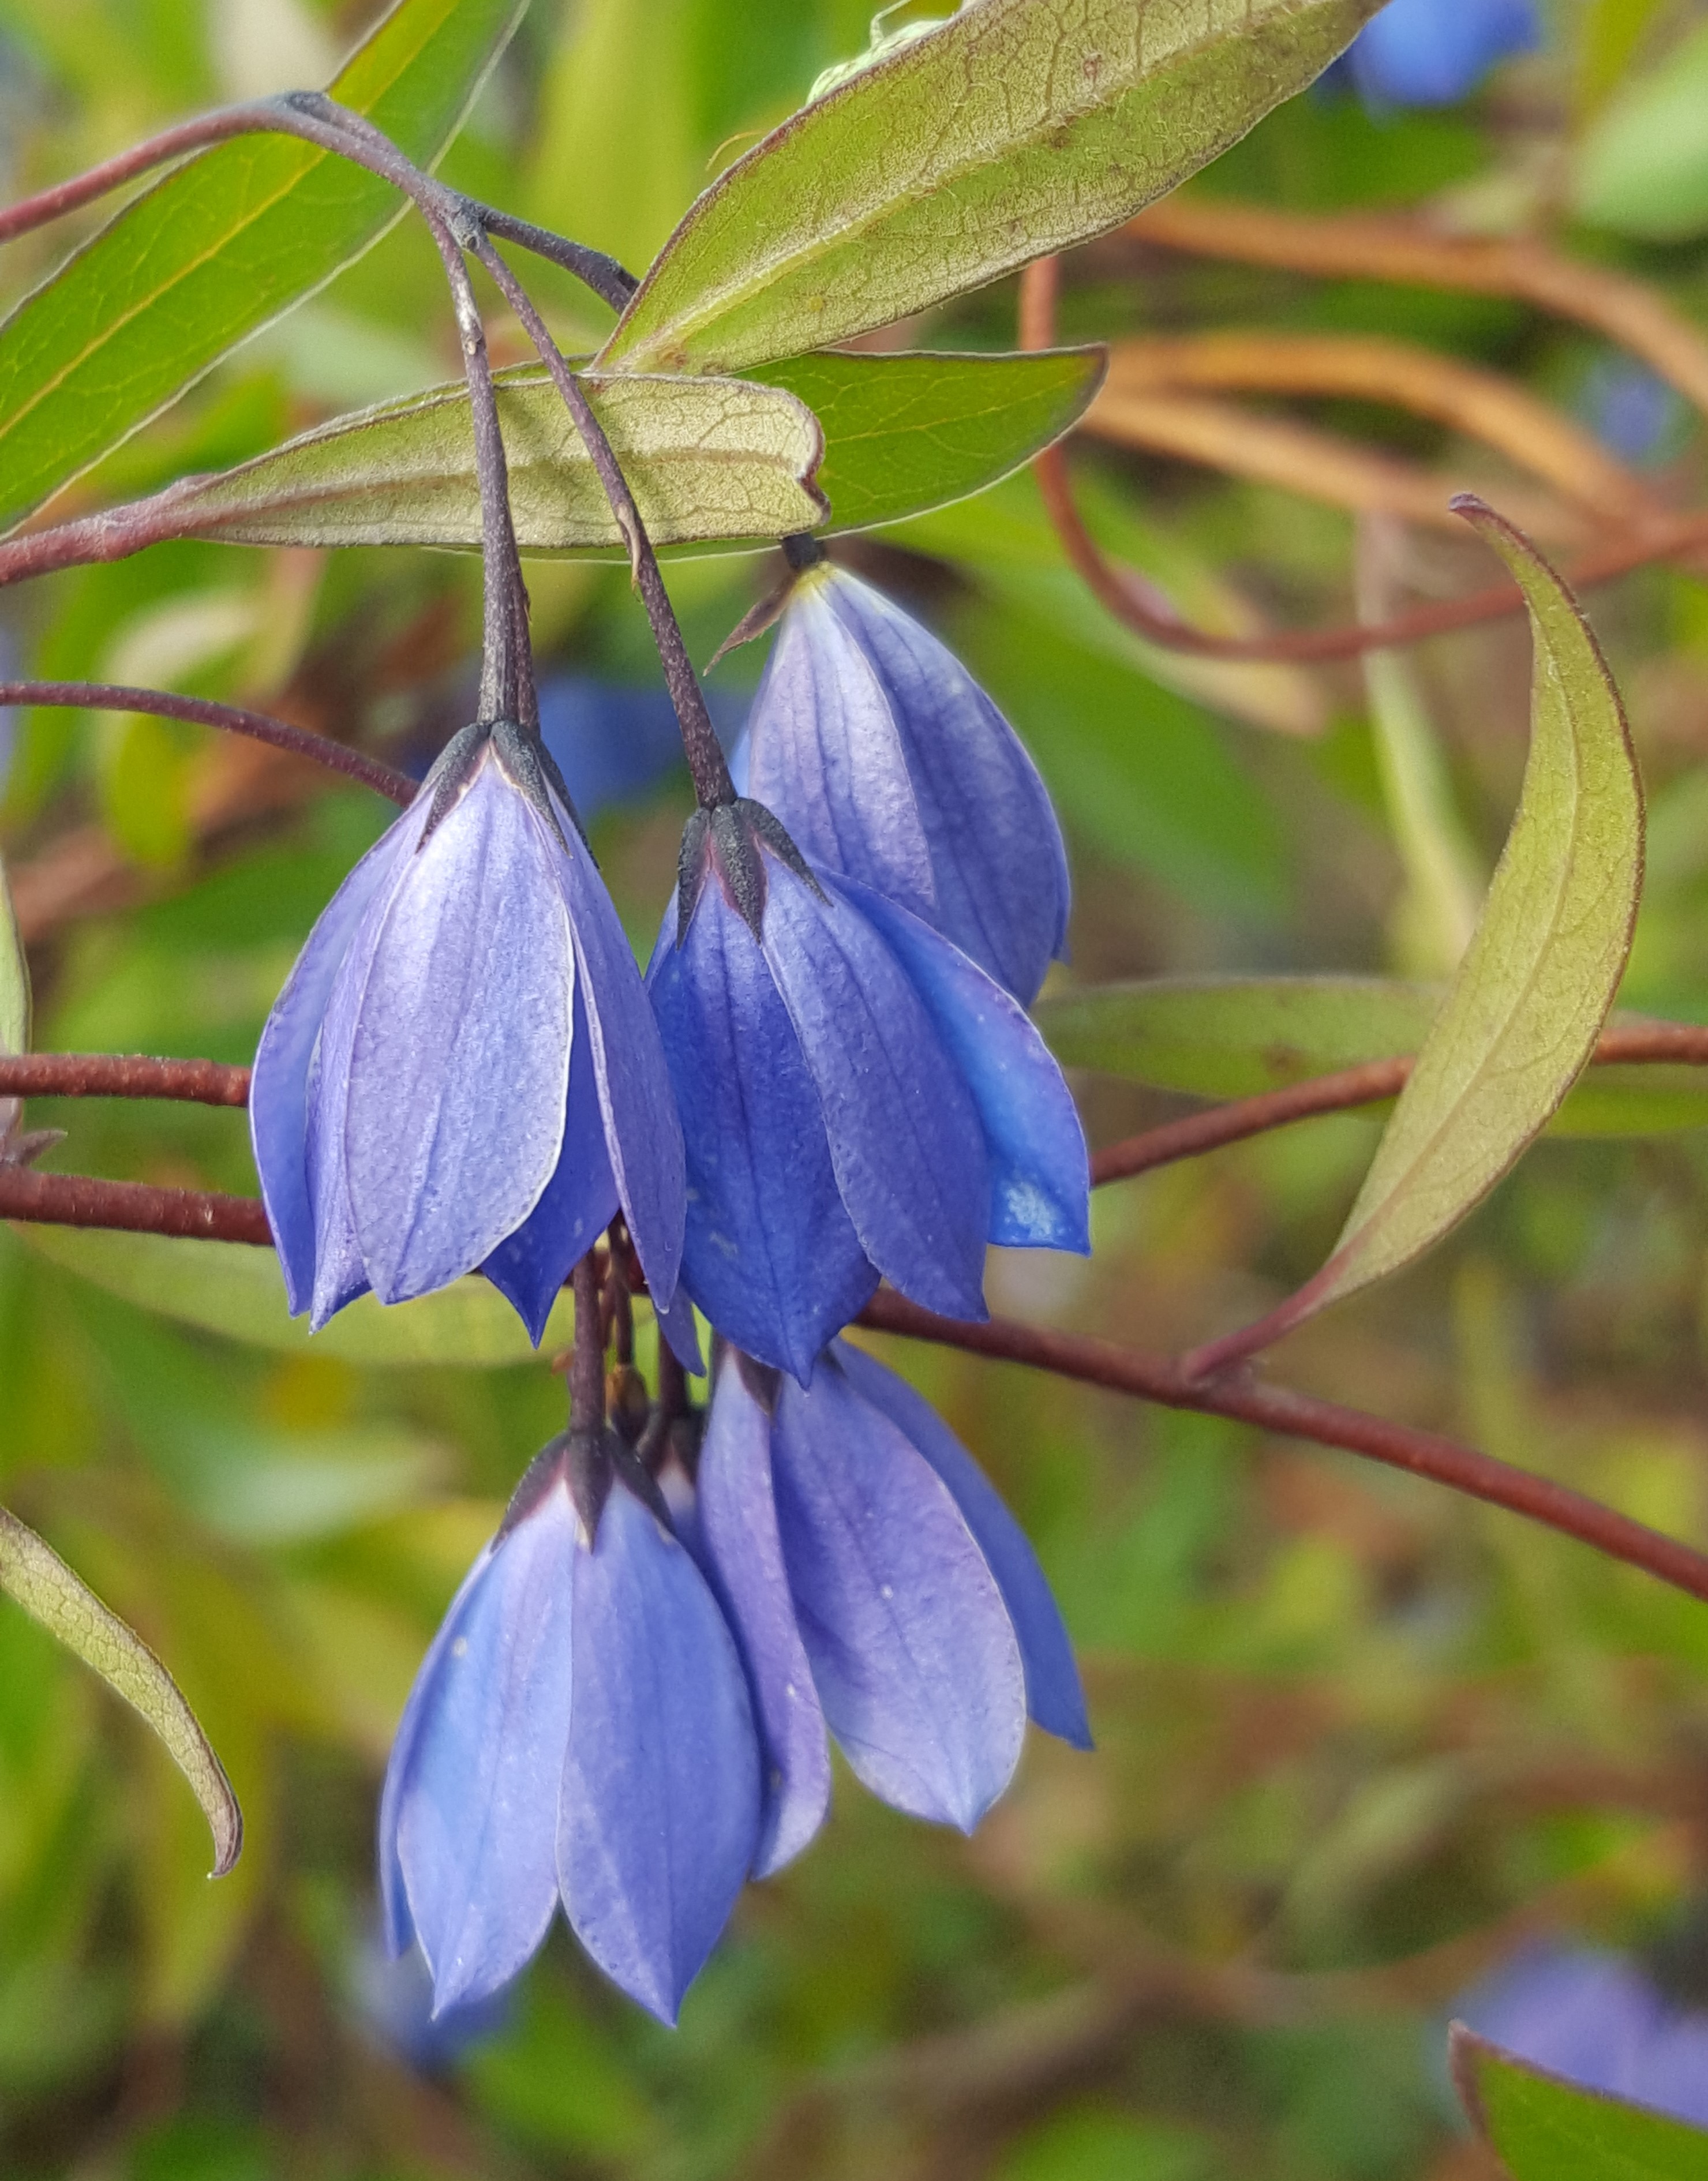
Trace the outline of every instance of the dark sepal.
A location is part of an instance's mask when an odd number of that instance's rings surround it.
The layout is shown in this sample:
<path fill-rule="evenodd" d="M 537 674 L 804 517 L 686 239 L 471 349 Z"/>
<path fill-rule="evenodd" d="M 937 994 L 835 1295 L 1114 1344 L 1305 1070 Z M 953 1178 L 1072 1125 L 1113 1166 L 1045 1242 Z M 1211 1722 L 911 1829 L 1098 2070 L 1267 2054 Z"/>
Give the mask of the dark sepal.
<path fill-rule="evenodd" d="M 567 850 L 553 798 L 555 793 L 567 814 L 584 846 L 589 846 L 585 830 L 556 765 L 537 732 L 510 721 L 495 722 L 490 730 L 495 753 L 507 776 L 540 815 L 544 818 Z"/>
<path fill-rule="evenodd" d="M 418 794 L 431 793 L 428 819 L 417 843 L 415 853 L 418 854 L 469 784 L 493 728 L 491 723 L 476 722 L 465 727 L 454 736 L 426 775 Z"/>
<path fill-rule="evenodd" d="M 512 1494 L 499 1527 L 496 1538 L 500 1541 L 526 1518 L 557 1483 L 568 1481 L 570 1435 L 566 1433 L 554 1438 L 533 1457 Z"/>
<path fill-rule="evenodd" d="M 726 896 L 758 940 L 761 937 L 767 890 L 763 853 L 768 852 L 823 900 L 823 891 L 790 836 L 767 807 L 743 797 L 729 803 L 697 809 L 684 829 L 678 866 L 678 947 L 686 937 L 709 870 L 715 869 Z"/>

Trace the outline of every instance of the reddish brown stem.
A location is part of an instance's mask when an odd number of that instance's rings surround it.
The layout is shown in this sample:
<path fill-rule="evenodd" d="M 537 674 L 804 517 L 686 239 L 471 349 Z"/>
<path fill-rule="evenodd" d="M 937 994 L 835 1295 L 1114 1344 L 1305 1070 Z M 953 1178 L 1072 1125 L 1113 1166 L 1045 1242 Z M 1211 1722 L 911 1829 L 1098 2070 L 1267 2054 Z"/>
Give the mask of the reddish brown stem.
<path fill-rule="evenodd" d="M 1309 664 L 1345 660 L 1522 613 L 1524 601 L 1516 585 L 1504 582 L 1462 599 L 1417 608 L 1384 621 L 1251 638 L 1222 636 L 1183 621 L 1163 593 L 1136 572 L 1110 561 L 1089 532 L 1075 499 L 1065 443 L 1058 443 L 1035 457 L 1033 466 L 1047 512 L 1070 563 L 1107 610 L 1147 640 L 1173 650 L 1229 661 Z M 1577 562 L 1565 578 L 1574 590 L 1589 588 L 1650 564 L 1686 554 L 1708 543 L 1708 514 L 1698 511 L 1655 520 Z M 1027 268 L 1021 283 L 1019 338 L 1025 349 L 1053 345 L 1059 273 L 1055 260 L 1041 260 Z"/>
<path fill-rule="evenodd" d="M 16 681 L 0 682 L 0 708 L 64 707 L 121 713 L 139 713 L 177 719 L 244 736 L 332 769 L 369 787 L 401 807 L 412 800 L 417 784 L 400 770 L 324 737 L 273 717 L 224 704 L 143 687 L 91 682 Z"/>
<path fill-rule="evenodd" d="M 271 1246 L 273 1240 L 261 1200 L 69 1174 L 46 1173 L 25 1168 L 0 1167 L 0 1218 L 183 1237 L 194 1237 Z"/>
<path fill-rule="evenodd" d="M 0 1096 L 19 1097 L 58 1096 L 73 1097 L 102 1096 L 180 1101 L 240 1108 L 247 1103 L 250 1069 L 202 1059 L 175 1059 L 113 1054 L 36 1053 L 20 1056 L 0 1055 Z"/>
<path fill-rule="evenodd" d="M 941 1317 L 886 1289 L 875 1296 L 859 1322 L 876 1329 L 1015 1362 L 1170 1407 L 1216 1415 L 1359 1455 L 1514 1511 L 1647 1572 L 1698 1598 L 1708 1601 L 1708 1557 L 1573 1490 L 1447 1438 L 1241 1376 L 1210 1383 L 1194 1382 L 1175 1359 L 1125 1349 L 1099 1339 L 997 1319 L 975 1325 Z"/>

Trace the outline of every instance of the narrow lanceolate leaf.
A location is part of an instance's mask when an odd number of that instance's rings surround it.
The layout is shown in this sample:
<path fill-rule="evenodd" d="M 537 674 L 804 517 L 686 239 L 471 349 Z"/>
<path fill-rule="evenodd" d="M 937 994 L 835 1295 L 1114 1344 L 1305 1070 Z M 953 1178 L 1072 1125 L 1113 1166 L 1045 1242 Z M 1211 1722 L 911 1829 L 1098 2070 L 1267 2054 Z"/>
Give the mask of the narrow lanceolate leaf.
<path fill-rule="evenodd" d="M 214 1876 L 226 1875 L 236 1862 L 242 1843 L 242 1817 L 238 1803 L 220 1762 L 172 1677 L 155 1654 L 128 1626 L 106 1607 L 36 1534 L 5 1510 L 0 1510 L 0 1587 L 134 1708 L 154 1731 L 196 1795 L 213 1833 L 215 1852 Z"/>
<path fill-rule="evenodd" d="M 238 343 L 318 287 L 373 242 L 403 208 L 393 187 L 342 159 L 282 135 L 239 138 L 195 157 L 141 196 L 18 306 L 0 329 L 0 527 L 12 523 L 157 413 Z M 329 86 L 334 98 L 370 118 L 420 164 L 437 159 L 520 17 L 527 0 L 399 0 Z"/>
<path fill-rule="evenodd" d="M 1479 500 L 1454 503 L 1502 557 L 1526 595 L 1534 647 L 1530 749 L 1517 813 L 1470 946 L 1390 1121 L 1336 1250 L 1325 1267 L 1278 1316 L 1290 1322 L 1397 1268 L 1426 1251 L 1487 1194 L 1555 1113 L 1594 1049 L 1627 959 L 1642 879 L 1643 821 L 1639 783 L 1621 704 L 1595 641 L 1568 592 L 1526 541 Z"/>
<path fill-rule="evenodd" d="M 1324 69 L 1380 3 L 1374 0 L 973 0 L 948 22 L 863 69 L 785 122 L 699 196 L 652 267 L 604 351 L 602 365 L 629 370 L 725 372 L 834 343 L 923 308 L 1116 225 L 1198 168 Z"/>
<path fill-rule="evenodd" d="M 334 422 L 170 500 L 178 534 L 258 544 L 479 545 L 478 496 L 467 389 L 451 386 Z M 817 527 L 826 508 L 813 482 L 824 448 L 813 413 L 785 389 L 730 380 L 636 377 L 585 381 L 589 396 L 623 468 L 649 537 L 659 545 L 710 539 L 768 540 Z M 509 464 L 512 514 L 520 545 L 537 552 L 617 548 L 621 541 L 603 491 L 562 399 L 541 369 L 528 367 L 501 378 L 498 401 Z"/>
<path fill-rule="evenodd" d="M 1708 2170 L 1708 2133 L 1660 2113 L 1589 2090 L 1531 2066 L 1456 2024 L 1451 2032 L 1451 2051 L 1454 2080 L 1474 2128 L 1501 2160 L 1512 2181 L 1699 2181 Z"/>
<path fill-rule="evenodd" d="M 832 354 L 797 357 L 765 367 L 750 380 L 617 375 L 583 381 L 628 477 L 652 540 L 660 546 L 743 543 L 782 537 L 825 523 L 834 533 L 900 519 L 981 490 L 1025 462 L 1070 427 L 1097 390 L 1102 351 L 1070 351 L 1015 356 Z M 172 496 L 172 520 L 178 532 L 251 543 L 478 544 L 480 513 L 465 389 L 450 386 L 335 422 L 234 471 Z M 623 552 L 607 503 L 560 397 L 539 368 L 527 366 L 500 375 L 500 400 L 519 542 L 534 553 Z"/>
<path fill-rule="evenodd" d="M 0 1053 L 20 1054 L 28 1049 L 30 1016 L 30 991 L 27 968 L 13 908 L 3 861 L 0 859 Z"/>

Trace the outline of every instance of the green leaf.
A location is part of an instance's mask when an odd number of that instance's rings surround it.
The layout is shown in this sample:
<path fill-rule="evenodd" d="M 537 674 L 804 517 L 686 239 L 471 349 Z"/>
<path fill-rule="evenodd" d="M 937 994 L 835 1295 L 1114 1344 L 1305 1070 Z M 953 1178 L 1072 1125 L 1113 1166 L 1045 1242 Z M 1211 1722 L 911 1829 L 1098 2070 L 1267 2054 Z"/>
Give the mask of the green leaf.
<path fill-rule="evenodd" d="M 28 971 L 8 885 L 3 859 L 0 859 L 0 1052 L 20 1054 L 28 1049 L 30 1023 L 30 989 Z"/>
<path fill-rule="evenodd" d="M 866 355 L 830 353 L 800 356 L 755 367 L 748 376 L 797 395 L 814 412 L 824 431 L 826 453 L 816 482 L 830 505 L 829 532 L 835 533 L 904 519 L 970 496 L 1011 473 L 1070 428 L 1089 404 L 1103 379 L 1106 361 L 1103 350 L 1078 349 L 1011 355 L 930 354 Z"/>
<path fill-rule="evenodd" d="M 1535 2068 L 1455 2024 L 1450 2037 L 1455 2083 L 1474 2126 L 1502 2160 L 1513 2181 L 1699 2181 L 1708 2170 L 1708 2134 L 1666 2116 L 1584 2089 Z"/>
<path fill-rule="evenodd" d="M 628 370 L 725 372 L 829 345 L 931 306 L 1118 224 L 1210 160 L 1275 105 L 1315 79 L 1376 8 L 1373 0 L 981 0 L 794 114 L 701 194 L 650 269 L 600 360 Z"/>
<path fill-rule="evenodd" d="M 11 524 L 159 411 L 235 345 L 318 287 L 371 245 L 404 208 L 392 186 L 342 159 L 293 139 L 260 135 L 234 140 L 180 165 L 124 210 L 13 312 L 0 330 L 0 526 Z M 373 120 L 418 163 L 432 163 L 444 149 L 520 17 L 527 0 L 399 0 L 330 86 L 333 97 Z"/>
<path fill-rule="evenodd" d="M 1290 1322 L 1407 1263 L 1437 1241 L 1489 1192 L 1554 1113 L 1593 1051 L 1628 956 L 1642 873 L 1642 802 L 1635 762 L 1619 699 L 1595 641 L 1567 591 L 1520 535 L 1479 501 L 1456 503 L 1506 562 L 1527 598 L 1535 649 L 1530 748 L 1517 811 L 1473 940 L 1396 1107 L 1334 1255 L 1282 1313 Z"/>
<path fill-rule="evenodd" d="M 899 519 L 978 491 L 1015 469 L 1069 428 L 1090 400 L 1103 374 L 1100 351 L 1009 356 L 815 356 L 766 366 L 750 380 L 616 376 L 585 382 L 656 545 L 765 541 L 821 525 L 837 532 Z M 342 418 L 174 498 L 178 533 L 249 543 L 479 544 L 479 511 L 466 389 L 458 384 Z M 536 554 L 622 551 L 604 494 L 559 395 L 537 366 L 500 374 L 500 402 L 519 543 Z"/>
<path fill-rule="evenodd" d="M 1141 980 L 1074 991 L 1037 1002 L 1033 1015 L 1052 1049 L 1064 1064 L 1208 1098 L 1240 1098 L 1368 1062 L 1418 1052 L 1441 1004 L 1442 987 L 1373 978 L 1322 976 Z M 1568 1138 L 1650 1135 L 1708 1126 L 1708 1070 L 1678 1063 L 1613 1062 L 1584 1074 L 1548 1124 L 1549 1135 Z M 1639 1028 L 1648 1019 L 1617 1013 L 1613 1024 Z"/>
<path fill-rule="evenodd" d="M 159 1737 L 196 1795 L 213 1833 L 215 1850 L 214 1876 L 224 1875 L 236 1862 L 242 1843 L 242 1814 L 221 1764 L 176 1684 L 154 1653 L 80 1580 L 37 1535 L 8 1512 L 0 1508 L 0 1587 L 139 1713 Z"/>
<path fill-rule="evenodd" d="M 466 387 L 449 386 L 331 423 L 172 499 L 179 534 L 257 544 L 479 545 L 479 505 Z M 818 526 L 826 510 L 811 481 L 824 452 L 816 420 L 788 391 L 738 381 L 638 377 L 586 381 L 589 397 L 624 469 L 648 533 L 657 545 L 719 539 L 768 540 Z M 602 490 L 563 400 L 539 367 L 503 373 L 497 389 L 518 542 L 527 550 L 619 549 L 621 540 Z"/>
<path fill-rule="evenodd" d="M 1585 220 L 1619 233 L 1658 241 L 1683 240 L 1708 229 L 1708 23 L 1682 41 L 1660 67 L 1614 98 L 1589 130 L 1579 148 L 1575 192 L 1578 209 Z"/>
<path fill-rule="evenodd" d="M 386 1308 L 369 1295 L 353 1301 L 317 1335 L 289 1316 L 278 1261 L 271 1251 L 238 1244 L 41 1226 L 18 1229 L 40 1255 L 136 1306 L 233 1339 L 289 1353 L 312 1353 L 361 1365 L 406 1367 L 426 1364 L 477 1367 L 523 1363 L 536 1356 L 514 1311 L 486 1281 L 473 1275 L 415 1301 Z M 572 1339 L 572 1306 L 567 1294 L 553 1308 L 541 1349 L 547 1354 Z"/>

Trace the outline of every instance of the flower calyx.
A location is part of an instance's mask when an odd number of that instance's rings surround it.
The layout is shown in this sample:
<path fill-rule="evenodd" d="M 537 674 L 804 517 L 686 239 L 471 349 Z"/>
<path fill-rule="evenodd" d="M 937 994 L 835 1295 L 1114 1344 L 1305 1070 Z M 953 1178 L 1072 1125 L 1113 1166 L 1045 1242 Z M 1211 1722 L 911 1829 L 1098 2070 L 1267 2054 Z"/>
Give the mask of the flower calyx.
<path fill-rule="evenodd" d="M 684 828 L 678 863 L 677 947 L 685 940 L 709 872 L 715 872 L 724 894 L 758 939 L 761 935 L 768 892 L 763 858 L 767 851 L 822 900 L 823 891 L 789 834 L 768 808 L 749 798 L 738 797 L 732 802 L 697 809 Z"/>

